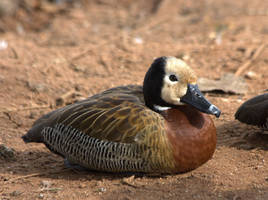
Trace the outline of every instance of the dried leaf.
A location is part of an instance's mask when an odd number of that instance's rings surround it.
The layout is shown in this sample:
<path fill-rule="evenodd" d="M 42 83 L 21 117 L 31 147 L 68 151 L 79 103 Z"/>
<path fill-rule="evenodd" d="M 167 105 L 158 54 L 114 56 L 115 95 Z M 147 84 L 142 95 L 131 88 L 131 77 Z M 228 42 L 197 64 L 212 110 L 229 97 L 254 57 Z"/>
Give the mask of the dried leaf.
<path fill-rule="evenodd" d="M 247 86 L 245 81 L 244 78 L 237 76 L 231 73 L 226 73 L 218 80 L 212 80 L 204 78 L 202 78 L 198 79 L 198 83 L 199 87 L 202 92 L 209 92 L 218 93 L 220 92 L 232 94 L 245 94 L 247 91 Z"/>

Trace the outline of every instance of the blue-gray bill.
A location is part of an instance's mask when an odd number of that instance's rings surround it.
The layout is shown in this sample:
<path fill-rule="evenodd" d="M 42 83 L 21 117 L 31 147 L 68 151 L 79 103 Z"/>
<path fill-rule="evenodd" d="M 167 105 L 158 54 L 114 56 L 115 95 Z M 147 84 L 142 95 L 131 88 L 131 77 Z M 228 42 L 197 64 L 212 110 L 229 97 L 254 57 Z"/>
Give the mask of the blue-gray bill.
<path fill-rule="evenodd" d="M 201 92 L 198 87 L 198 85 L 188 84 L 188 86 L 186 94 L 182 97 L 181 98 L 181 102 L 191 105 L 200 111 L 205 113 L 214 115 L 218 118 L 220 117 L 221 111 L 214 105 L 207 100 Z"/>

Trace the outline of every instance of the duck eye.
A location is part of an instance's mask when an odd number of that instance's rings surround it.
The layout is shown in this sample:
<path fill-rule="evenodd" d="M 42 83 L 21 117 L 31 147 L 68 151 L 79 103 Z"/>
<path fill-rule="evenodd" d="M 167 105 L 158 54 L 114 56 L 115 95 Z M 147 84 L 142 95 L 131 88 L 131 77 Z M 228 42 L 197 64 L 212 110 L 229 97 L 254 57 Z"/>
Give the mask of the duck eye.
<path fill-rule="evenodd" d="M 172 75 L 169 76 L 170 81 L 174 82 L 179 80 L 177 78 L 176 76 L 172 74 Z"/>

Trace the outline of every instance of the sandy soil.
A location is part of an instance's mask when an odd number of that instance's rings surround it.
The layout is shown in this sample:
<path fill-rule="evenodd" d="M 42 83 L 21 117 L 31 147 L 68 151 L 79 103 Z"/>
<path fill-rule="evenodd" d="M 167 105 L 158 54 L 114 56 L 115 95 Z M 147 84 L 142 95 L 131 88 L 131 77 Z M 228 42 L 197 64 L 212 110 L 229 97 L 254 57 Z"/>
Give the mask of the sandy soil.
<path fill-rule="evenodd" d="M 0 199 L 125 199 L 179 199 L 183 200 L 202 199 L 261 200 L 268 199 L 268 135 L 262 134 L 258 128 L 245 125 L 235 121 L 233 116 L 237 108 L 244 100 L 261 93 L 268 88 L 268 49 L 267 45 L 241 76 L 252 70 L 257 75 L 245 79 L 248 86 L 248 92 L 244 95 L 219 94 L 207 93 L 207 97 L 223 111 L 222 115 L 219 119 L 213 118 L 217 129 L 218 144 L 213 159 L 194 171 L 188 173 L 158 177 L 136 176 L 129 174 L 114 174 L 95 172 L 78 172 L 66 169 L 61 158 L 51 153 L 41 144 L 24 144 L 20 138 L 39 116 L 56 108 L 115 86 L 130 84 L 141 84 L 145 73 L 153 58 L 164 55 L 171 55 L 183 58 L 201 77 L 217 79 L 226 72 L 235 73 L 264 44 L 268 42 L 268 2 L 261 0 L 252 1 L 248 0 L 241 1 L 225 0 L 179 1 L 163 0 L 137 1 L 133 3 L 129 0 L 98 0 L 61 9 L 46 7 L 39 17 L 38 12 L 20 12 L 20 16 L 28 16 L 28 18 L 5 19 L 0 25 L 8 30 L 0 34 L 0 143 L 14 150 L 14 155 L 6 158 L 0 156 Z M 61 102 L 59 98 L 68 96 Z M 6 49 L 3 41 L 8 44 Z"/>

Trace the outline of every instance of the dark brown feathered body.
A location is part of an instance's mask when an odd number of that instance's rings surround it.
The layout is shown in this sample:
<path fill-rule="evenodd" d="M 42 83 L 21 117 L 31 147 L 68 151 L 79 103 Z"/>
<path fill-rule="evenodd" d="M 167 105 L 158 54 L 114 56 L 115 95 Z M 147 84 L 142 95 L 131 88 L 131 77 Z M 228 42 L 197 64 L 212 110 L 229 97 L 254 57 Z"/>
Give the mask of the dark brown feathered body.
<path fill-rule="evenodd" d="M 111 89 L 82 101 L 53 111 L 37 120 L 27 134 L 22 138 L 27 142 L 44 142 L 49 149 L 75 163 L 90 169 L 101 170 L 116 172 L 120 171 L 151 172 L 172 173 L 189 171 L 196 168 L 204 163 L 211 158 L 216 146 L 216 130 L 212 121 L 209 116 L 198 111 L 190 106 L 182 106 L 166 111 L 161 114 L 153 111 L 145 106 L 142 87 L 133 85 L 131 86 L 119 87 Z M 100 148 L 98 152 L 94 153 L 96 148 Z"/>
<path fill-rule="evenodd" d="M 197 78 L 193 70 L 183 61 L 174 57 L 159 57 L 153 61 L 144 78 L 143 87 L 133 85 L 113 88 L 79 102 L 64 107 L 51 112 L 37 120 L 27 134 L 22 137 L 25 142 L 40 142 L 45 144 L 51 151 L 60 155 L 72 164 L 77 164 L 89 169 L 113 172 L 137 172 L 160 173 L 172 173 L 185 172 L 196 168 L 204 163 L 212 157 L 216 146 L 216 130 L 212 121 L 206 113 L 219 117 L 221 112 L 217 107 L 209 102 L 198 89 Z"/>
<path fill-rule="evenodd" d="M 241 105 L 238 109 L 235 114 L 235 118 L 239 120 L 241 122 L 251 125 L 259 126 L 259 127 L 267 129 L 268 127 L 268 93 L 264 93 L 266 94 L 259 95 L 248 100 Z"/>

